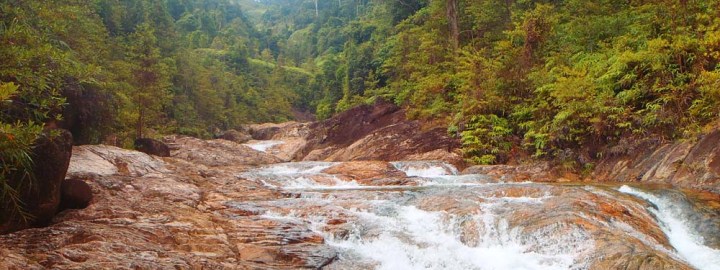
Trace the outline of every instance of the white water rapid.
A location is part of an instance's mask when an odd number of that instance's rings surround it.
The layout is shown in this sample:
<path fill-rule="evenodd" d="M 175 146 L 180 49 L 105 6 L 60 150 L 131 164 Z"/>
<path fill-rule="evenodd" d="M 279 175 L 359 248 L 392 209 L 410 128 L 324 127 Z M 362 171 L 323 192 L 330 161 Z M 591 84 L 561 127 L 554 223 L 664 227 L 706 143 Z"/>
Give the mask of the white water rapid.
<path fill-rule="evenodd" d="M 651 203 L 655 207 L 650 207 L 649 211 L 654 214 L 658 221 L 660 227 L 667 236 L 671 244 L 683 259 L 696 268 L 702 270 L 716 270 L 720 269 L 720 250 L 709 247 L 704 244 L 704 238 L 691 228 L 685 218 L 686 214 L 684 209 L 681 208 L 681 203 L 670 199 L 652 194 L 630 187 L 623 185 L 618 191 L 636 196 Z"/>
<path fill-rule="evenodd" d="M 247 143 L 243 144 L 257 151 L 263 152 L 267 152 L 268 150 L 274 146 L 283 144 L 284 142 L 283 141 L 269 140 L 262 140 L 258 141 L 251 141 Z"/>
<path fill-rule="evenodd" d="M 287 194 L 287 198 L 258 206 L 269 210 L 262 213 L 263 218 L 284 220 L 306 225 L 309 230 L 321 235 L 326 243 L 338 251 L 338 258 L 326 269 L 526 269 L 530 270 L 563 269 L 605 269 L 615 264 L 602 261 L 612 258 L 623 261 L 619 265 L 631 264 L 635 252 L 641 257 L 653 252 L 660 261 L 684 265 L 680 258 L 698 269 L 718 269 L 720 258 L 718 251 L 703 245 L 701 238 L 690 230 L 668 202 L 638 190 L 623 186 L 620 191 L 646 199 L 659 207 L 648 212 L 614 217 L 605 216 L 604 209 L 616 202 L 620 211 L 646 211 L 642 205 L 632 200 L 615 201 L 615 196 L 621 196 L 617 190 L 583 186 L 567 186 L 532 183 L 503 183 L 484 175 L 460 175 L 453 166 L 441 161 L 392 162 L 394 167 L 403 172 L 412 180 L 410 185 L 370 186 L 343 175 L 323 173 L 327 169 L 340 164 L 331 162 L 298 162 L 269 165 L 243 173 L 239 177 L 250 179 Z M 662 245 L 662 239 L 654 238 L 642 222 L 655 215 L 672 247 Z"/>

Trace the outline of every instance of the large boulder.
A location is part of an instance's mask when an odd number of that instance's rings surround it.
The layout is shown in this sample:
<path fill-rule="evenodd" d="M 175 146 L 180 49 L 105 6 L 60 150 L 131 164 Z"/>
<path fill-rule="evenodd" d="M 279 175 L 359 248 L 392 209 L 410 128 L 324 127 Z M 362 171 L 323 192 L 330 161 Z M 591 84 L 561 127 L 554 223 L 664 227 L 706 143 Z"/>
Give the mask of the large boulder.
<path fill-rule="evenodd" d="M 105 145 L 85 145 L 74 147 L 72 159 L 68 169 L 67 178 L 80 178 L 85 179 L 105 176 L 118 175 L 136 177 L 166 173 L 168 170 L 162 159 L 141 152 Z"/>
<path fill-rule="evenodd" d="M 47 225 L 58 211 L 61 198 L 61 185 L 68 169 L 73 145 L 72 135 L 67 130 L 59 130 L 58 136 L 52 136 L 47 133 L 43 134 L 36 142 L 32 153 L 34 182 L 28 189 L 20 191 L 20 199 L 24 204 L 25 211 L 34 218 L 26 220 L 17 215 L 13 209 L 0 209 L 2 216 L 0 226 L 0 234 L 35 226 L 42 226 Z M 27 181 L 20 177 L 12 177 L 8 180 L 11 186 L 18 186 L 19 181 Z"/>
<path fill-rule="evenodd" d="M 134 145 L 136 150 L 143 152 L 147 154 L 152 155 L 163 157 L 170 157 L 170 148 L 164 143 L 160 141 L 148 138 L 140 138 L 135 140 Z"/>
<path fill-rule="evenodd" d="M 61 189 L 61 199 L 60 210 L 69 209 L 82 209 L 87 207 L 90 203 L 93 197 L 91 188 L 85 181 L 78 179 L 67 179 L 62 182 Z"/>

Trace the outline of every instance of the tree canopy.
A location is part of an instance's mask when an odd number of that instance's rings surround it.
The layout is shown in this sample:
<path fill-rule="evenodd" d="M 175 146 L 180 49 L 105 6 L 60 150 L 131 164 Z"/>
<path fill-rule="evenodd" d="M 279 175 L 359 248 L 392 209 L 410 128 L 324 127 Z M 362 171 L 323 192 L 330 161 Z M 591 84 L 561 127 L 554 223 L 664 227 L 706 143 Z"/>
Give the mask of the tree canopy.
<path fill-rule="evenodd" d="M 116 137 L 116 144 L 129 146 L 135 137 L 175 133 L 203 137 L 250 122 L 287 121 L 305 112 L 323 119 L 359 104 L 382 98 L 406 107 L 409 117 L 446 125 L 450 133 L 461 138 L 467 160 L 477 163 L 504 163 L 520 150 L 540 157 L 565 158 L 580 165 L 603 154 L 596 151 L 580 151 L 630 138 L 657 136 L 667 139 L 689 138 L 717 125 L 720 111 L 720 2 L 708 0 L 656 0 L 652 1 L 580 0 L 169 0 L 20 1 L 10 0 L 0 3 L 0 79 L 3 134 L 15 134 L 11 128 L 39 125 L 54 119 L 70 129 L 78 143 L 98 143 Z"/>

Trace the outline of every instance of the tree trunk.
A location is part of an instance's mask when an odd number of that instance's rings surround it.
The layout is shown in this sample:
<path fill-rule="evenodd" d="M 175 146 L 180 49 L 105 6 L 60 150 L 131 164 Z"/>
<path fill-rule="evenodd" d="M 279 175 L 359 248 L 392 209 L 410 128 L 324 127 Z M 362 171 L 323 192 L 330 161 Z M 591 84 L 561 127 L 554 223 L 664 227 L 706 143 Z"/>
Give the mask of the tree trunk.
<path fill-rule="evenodd" d="M 446 8 L 447 16 L 449 24 L 450 32 L 450 37 L 449 35 L 450 40 L 453 50 L 457 49 L 459 45 L 459 36 L 458 13 L 458 9 L 457 0 L 447 0 L 446 4 Z"/>
<path fill-rule="evenodd" d="M 136 128 L 136 139 L 142 138 L 143 134 L 144 118 L 145 111 L 144 108 L 141 107 L 139 111 L 139 113 Z"/>

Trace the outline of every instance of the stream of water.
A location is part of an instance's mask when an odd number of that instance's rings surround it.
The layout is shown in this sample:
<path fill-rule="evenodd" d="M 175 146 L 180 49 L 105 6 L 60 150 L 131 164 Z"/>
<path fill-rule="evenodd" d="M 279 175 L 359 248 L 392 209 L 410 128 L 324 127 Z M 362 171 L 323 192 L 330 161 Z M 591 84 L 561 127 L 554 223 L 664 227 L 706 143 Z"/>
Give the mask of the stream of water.
<path fill-rule="evenodd" d="M 460 175 L 452 165 L 440 162 L 393 162 L 392 164 L 414 181 L 412 186 L 366 186 L 341 176 L 323 173 L 326 169 L 338 164 L 329 162 L 299 162 L 270 165 L 239 175 L 290 194 L 287 199 L 269 202 L 263 218 L 290 220 L 304 224 L 324 237 L 326 243 L 339 251 L 339 257 L 328 269 L 579 269 L 598 268 L 598 262 L 624 248 L 630 250 L 647 249 L 665 260 L 674 260 L 698 269 L 720 269 L 720 250 L 707 246 L 701 232 L 695 231 L 690 219 L 685 218 L 692 209 L 680 206 L 664 195 L 625 186 L 618 188 L 601 188 L 585 186 L 564 186 L 533 183 L 501 183 L 483 175 Z M 605 217 L 593 209 L 618 203 L 617 209 L 630 209 L 616 217 Z M 663 230 L 660 239 L 638 221 L 644 219 Z M 631 196 L 649 202 L 644 206 Z M 665 237 L 670 245 L 662 244 Z"/>

